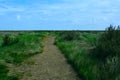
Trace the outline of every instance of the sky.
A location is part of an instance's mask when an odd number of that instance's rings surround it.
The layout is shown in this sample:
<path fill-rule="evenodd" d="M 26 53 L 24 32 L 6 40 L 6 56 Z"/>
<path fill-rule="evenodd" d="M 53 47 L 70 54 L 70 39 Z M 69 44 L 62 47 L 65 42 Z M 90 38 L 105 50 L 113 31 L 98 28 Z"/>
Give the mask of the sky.
<path fill-rule="evenodd" d="M 120 24 L 120 0 L 0 0 L 0 30 L 103 30 L 111 24 L 116 26 Z"/>

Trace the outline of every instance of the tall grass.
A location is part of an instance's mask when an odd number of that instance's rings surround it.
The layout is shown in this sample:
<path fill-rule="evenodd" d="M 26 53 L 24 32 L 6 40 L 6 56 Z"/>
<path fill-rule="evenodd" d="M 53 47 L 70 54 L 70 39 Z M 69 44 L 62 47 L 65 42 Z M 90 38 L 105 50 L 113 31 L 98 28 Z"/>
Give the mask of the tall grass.
<path fill-rule="evenodd" d="M 98 39 L 101 33 L 100 32 L 98 33 L 90 33 L 84 32 L 80 34 L 79 39 L 80 40 L 84 41 L 88 44 L 92 46 L 93 46 L 97 43 L 96 42 Z"/>
<path fill-rule="evenodd" d="M 82 33 L 84 32 L 79 33 L 78 38 L 70 40 L 63 38 L 66 40 L 63 40 L 62 36 L 58 35 L 57 35 L 56 39 L 56 43 L 62 52 L 67 58 L 79 74 L 82 80 L 120 80 L 120 57 L 119 55 L 120 51 L 119 46 L 120 48 L 119 40 L 120 42 L 120 28 L 118 27 L 117 29 L 110 26 L 106 31 L 101 33 L 101 32 L 96 34 L 92 33 Z M 64 34 L 64 36 L 66 35 L 68 34 Z M 73 32 L 71 35 L 74 34 Z"/>
<path fill-rule="evenodd" d="M 64 54 L 68 60 L 72 65 L 78 73 L 81 79 L 82 77 L 82 80 L 96 80 L 95 75 L 96 74 L 95 71 L 96 73 L 95 69 L 96 71 L 95 67 L 96 69 L 95 62 L 93 59 L 92 61 L 90 57 L 88 57 L 88 50 L 84 47 L 81 46 L 74 42 L 62 42 L 57 44 L 62 52 L 63 54 L 64 52 Z M 94 66 L 94 70 L 93 68 Z"/>
<path fill-rule="evenodd" d="M 96 61 L 92 60 L 89 56 L 89 52 L 90 46 L 93 44 L 89 43 L 92 41 L 89 42 L 89 40 L 93 40 L 97 37 L 93 37 L 98 35 L 96 33 L 96 35 L 92 33 L 88 33 L 77 32 L 77 39 L 76 37 L 72 36 L 73 37 L 75 37 L 72 40 L 71 40 L 64 38 L 60 38 L 62 37 L 61 34 L 62 33 L 61 31 L 60 35 L 57 35 L 56 40 L 56 45 L 58 45 L 58 46 L 62 52 L 63 54 L 64 52 L 64 54 L 68 60 L 72 65 L 78 73 L 81 79 L 84 80 L 98 80 L 95 78 L 99 75 L 95 75 L 97 74 L 97 68 Z M 64 33 L 63 35 L 66 36 L 69 34 L 74 35 L 76 35 L 76 33 L 74 34 L 74 31 L 72 34 L 68 32 L 66 32 L 67 34 Z M 88 35 L 90 34 L 90 36 Z"/>

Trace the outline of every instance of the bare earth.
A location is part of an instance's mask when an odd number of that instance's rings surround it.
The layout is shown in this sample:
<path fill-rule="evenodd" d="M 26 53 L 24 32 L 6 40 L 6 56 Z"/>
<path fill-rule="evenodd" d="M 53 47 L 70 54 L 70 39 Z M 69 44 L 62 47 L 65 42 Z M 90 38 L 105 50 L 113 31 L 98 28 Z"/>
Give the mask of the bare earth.
<path fill-rule="evenodd" d="M 53 44 L 54 42 L 54 37 L 50 37 L 50 36 L 46 38 L 45 39 L 43 43 L 44 43 L 44 49 L 43 53 L 36 55 L 23 62 L 22 65 L 15 69 L 16 68 L 12 69 L 17 72 L 21 72 L 22 74 L 21 80 L 80 80 L 77 76 L 76 72 L 72 69 L 72 68 L 67 62 L 65 58 L 58 48 Z"/>

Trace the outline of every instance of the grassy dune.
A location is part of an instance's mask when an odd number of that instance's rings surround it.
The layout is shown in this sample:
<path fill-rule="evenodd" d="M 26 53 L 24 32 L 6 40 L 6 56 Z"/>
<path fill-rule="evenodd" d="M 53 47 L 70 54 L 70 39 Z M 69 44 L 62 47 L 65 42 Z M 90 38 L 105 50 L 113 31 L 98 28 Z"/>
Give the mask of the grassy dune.
<path fill-rule="evenodd" d="M 0 35 L 0 80 L 18 80 L 17 76 L 13 75 L 7 75 L 9 71 L 8 64 L 18 65 L 26 59 L 34 55 L 42 52 L 43 51 L 42 40 L 46 34 L 45 32 L 13 32 L 15 33 L 11 32 L 8 33 L 6 32 L 2 33 Z"/>

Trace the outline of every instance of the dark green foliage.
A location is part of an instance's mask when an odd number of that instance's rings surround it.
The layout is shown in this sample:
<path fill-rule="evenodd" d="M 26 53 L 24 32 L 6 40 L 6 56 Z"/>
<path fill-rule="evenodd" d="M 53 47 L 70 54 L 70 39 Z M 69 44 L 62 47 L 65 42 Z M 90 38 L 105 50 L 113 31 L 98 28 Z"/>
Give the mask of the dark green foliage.
<path fill-rule="evenodd" d="M 6 68 L 8 67 L 2 64 L 0 64 L 0 80 L 6 80 L 7 74 L 7 72 L 10 71 Z"/>
<path fill-rule="evenodd" d="M 31 55 L 28 55 L 24 53 L 11 53 L 10 55 L 12 58 L 12 63 L 16 64 L 20 63 L 25 59 Z"/>
<path fill-rule="evenodd" d="M 64 32 L 60 32 L 59 35 L 60 35 L 62 40 L 70 41 L 73 40 L 78 39 L 79 35 L 80 35 L 79 32 L 71 31 L 68 31 Z"/>
<path fill-rule="evenodd" d="M 8 76 L 6 77 L 7 79 L 5 80 L 19 80 L 18 76 Z"/>
<path fill-rule="evenodd" d="M 7 73 L 8 71 L 7 67 L 5 65 L 1 64 L 0 65 L 0 75 L 4 74 L 2 73 Z"/>
<path fill-rule="evenodd" d="M 98 43 L 94 46 L 96 46 L 93 50 L 94 56 L 98 59 L 102 60 L 103 61 L 107 59 L 107 57 L 120 56 L 120 32 L 119 27 L 115 29 L 113 26 L 111 26 L 104 32 L 106 33 L 103 33 L 97 42 Z"/>
<path fill-rule="evenodd" d="M 19 79 L 15 76 L 8 76 L 7 74 L 9 70 L 7 66 L 6 65 L 0 64 L 0 80 L 17 80 Z"/>
<path fill-rule="evenodd" d="M 120 74 L 119 70 L 120 72 L 120 30 L 119 26 L 118 28 L 116 28 L 111 25 L 110 26 L 101 36 L 98 40 L 96 44 L 94 49 L 91 50 L 92 57 L 94 58 L 91 58 L 98 61 L 98 64 L 97 62 L 99 77 L 98 75 L 99 80 L 119 80 L 118 78 Z"/>
<path fill-rule="evenodd" d="M 19 42 L 19 40 L 16 36 L 7 34 L 5 35 L 4 36 L 2 46 L 6 46 L 10 45 L 15 44 L 18 42 Z"/>
<path fill-rule="evenodd" d="M 119 73 L 120 69 L 120 60 L 116 57 L 112 58 L 110 60 L 110 58 L 105 62 L 104 63 L 100 62 L 97 63 L 97 67 L 98 68 L 97 71 L 98 69 L 97 73 L 100 75 L 97 76 L 98 80 L 120 80 L 118 78 L 120 75 L 120 71 Z"/>

